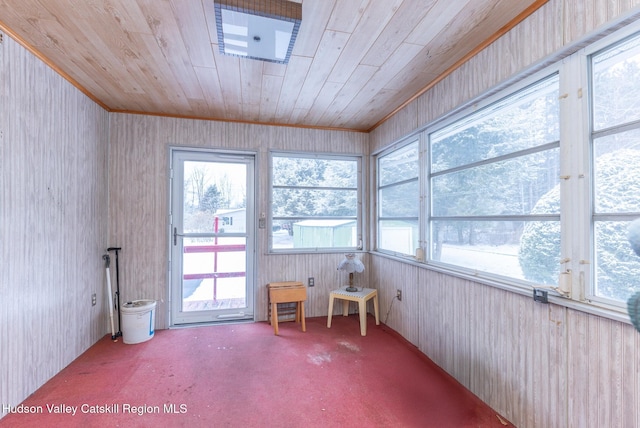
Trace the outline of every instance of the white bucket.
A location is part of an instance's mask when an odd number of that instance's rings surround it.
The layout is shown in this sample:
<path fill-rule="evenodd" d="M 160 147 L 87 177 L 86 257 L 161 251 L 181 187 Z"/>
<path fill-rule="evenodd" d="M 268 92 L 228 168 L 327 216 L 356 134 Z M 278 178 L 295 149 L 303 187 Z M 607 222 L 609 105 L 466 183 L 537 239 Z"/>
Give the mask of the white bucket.
<path fill-rule="evenodd" d="M 156 302 L 152 300 L 136 300 L 128 303 L 121 306 L 122 324 L 122 330 L 123 342 L 126 344 L 134 344 L 143 342 L 151 339 L 154 335 L 155 312 Z"/>

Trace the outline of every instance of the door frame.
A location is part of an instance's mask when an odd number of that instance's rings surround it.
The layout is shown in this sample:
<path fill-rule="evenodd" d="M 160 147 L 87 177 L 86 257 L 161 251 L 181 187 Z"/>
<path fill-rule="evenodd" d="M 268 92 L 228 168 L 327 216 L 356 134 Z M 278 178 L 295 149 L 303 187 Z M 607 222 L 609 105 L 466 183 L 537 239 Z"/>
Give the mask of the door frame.
<path fill-rule="evenodd" d="M 256 281 L 256 255 L 257 233 L 256 219 L 257 177 L 256 169 L 258 162 L 258 153 L 253 151 L 241 151 L 213 148 L 178 146 L 169 146 L 168 179 L 167 236 L 167 255 L 168 259 L 167 268 L 167 311 L 168 328 L 184 327 L 207 324 L 219 324 L 225 322 L 242 321 L 255 321 Z M 180 274 L 173 271 L 174 262 L 173 258 L 174 236 L 174 199 L 173 189 L 174 181 L 174 156 L 178 153 L 194 156 L 194 161 L 200 160 L 204 162 L 209 161 L 206 157 L 218 158 L 220 160 L 243 160 L 247 161 L 246 204 L 246 259 L 246 268 L 247 306 L 251 309 L 251 313 L 242 318 L 232 318 L 201 320 L 190 322 L 175 322 L 173 307 L 176 298 L 181 300 L 181 296 L 174 296 L 174 275 Z M 210 159 L 213 163 L 217 159 Z M 197 158 L 202 155 L 202 159 Z"/>

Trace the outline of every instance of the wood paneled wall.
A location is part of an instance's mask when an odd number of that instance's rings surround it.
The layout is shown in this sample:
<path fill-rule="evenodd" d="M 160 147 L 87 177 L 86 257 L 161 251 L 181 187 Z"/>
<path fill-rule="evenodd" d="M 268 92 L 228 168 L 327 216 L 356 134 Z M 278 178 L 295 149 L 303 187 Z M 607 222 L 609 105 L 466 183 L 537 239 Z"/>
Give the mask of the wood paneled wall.
<path fill-rule="evenodd" d="M 363 133 L 279 127 L 122 114 L 111 114 L 110 161 L 110 211 L 109 244 L 122 247 L 121 268 L 122 298 L 126 301 L 136 299 L 155 299 L 159 302 L 155 320 L 158 328 L 169 327 L 168 284 L 167 276 L 169 243 L 168 234 L 168 184 L 169 146 L 177 146 L 249 151 L 256 153 L 257 199 L 256 204 L 257 212 L 268 212 L 268 150 L 299 150 L 324 153 L 365 154 L 368 149 L 368 135 Z M 267 255 L 267 229 L 257 229 L 256 320 L 266 320 L 266 284 L 270 282 L 293 280 L 306 282 L 308 277 L 315 277 L 316 287 L 309 289 L 306 310 L 308 317 L 325 315 L 328 308 L 328 291 L 342 284 L 341 272 L 335 269 L 342 258 L 342 254 Z"/>
<path fill-rule="evenodd" d="M 378 256 L 371 255 L 371 284 L 380 290 L 380 304 L 388 325 L 400 333 L 434 361 L 491 406 L 519 427 L 637 427 L 640 420 L 639 396 L 640 392 L 640 336 L 631 325 L 584 313 L 553 304 L 545 305 L 534 302 L 532 298 Z M 403 301 L 391 301 L 397 288 L 403 289 Z"/>
<path fill-rule="evenodd" d="M 107 236 L 107 172 L 108 114 L 51 69 L 4 34 L 0 46 L 0 254 L 0 404 L 15 406 L 104 335 L 105 279 L 102 256 Z M 97 306 L 90 305 L 92 293 L 97 293 Z"/>
<path fill-rule="evenodd" d="M 609 21 L 628 13 L 640 4 L 639 0 L 553 0 L 370 134 L 275 127 L 118 114 L 108 115 L 45 65 L 5 36 L 0 46 L 0 150 L 0 212 L 0 259 L 4 262 L 0 274 L 0 401 L 14 406 L 106 333 L 103 251 L 107 246 L 122 246 L 121 273 L 123 300 L 158 298 L 157 328 L 167 327 L 168 182 L 167 177 L 169 146 L 205 147 L 253 151 L 257 156 L 257 210 L 267 212 L 268 149 L 365 154 L 379 149 L 500 83 Z M 632 326 L 554 305 L 540 305 L 523 296 L 376 255 L 361 254 L 367 268 L 361 280 L 380 289 L 381 318 L 490 405 L 521 427 L 639 427 L 640 423 L 640 338 Z M 258 231 L 256 319 L 266 319 L 264 284 L 272 281 L 316 279 L 316 287 L 308 291 L 307 316 L 326 315 L 328 291 L 344 280 L 336 269 L 339 254 L 268 255 L 265 230 Z M 403 289 L 403 302 L 392 301 L 396 288 Z M 98 295 L 98 306 L 89 305 L 92 293 Z"/>
<path fill-rule="evenodd" d="M 638 427 L 640 423 L 640 335 L 631 325 L 551 304 L 545 305 L 535 303 L 532 298 L 372 254 L 370 281 L 380 291 L 380 303 L 385 313 L 390 306 L 387 324 L 400 333 L 482 399 L 519 427 Z M 551 0 L 546 5 L 371 133 L 371 153 L 375 152 L 507 80 L 554 55 L 558 51 L 595 31 L 608 22 L 640 12 L 640 0 Z M 403 289 L 403 301 L 390 304 L 397 288 Z"/>

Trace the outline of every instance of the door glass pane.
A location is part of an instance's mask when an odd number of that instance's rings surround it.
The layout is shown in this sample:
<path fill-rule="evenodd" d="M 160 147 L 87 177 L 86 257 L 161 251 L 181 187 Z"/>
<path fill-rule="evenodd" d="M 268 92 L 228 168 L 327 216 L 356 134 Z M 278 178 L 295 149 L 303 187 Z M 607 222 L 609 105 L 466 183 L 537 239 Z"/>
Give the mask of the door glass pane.
<path fill-rule="evenodd" d="M 172 154 L 172 245 L 171 262 L 172 288 L 171 321 L 173 325 L 246 319 L 253 318 L 254 299 L 253 294 L 253 249 L 254 241 L 253 158 L 246 155 L 221 154 L 202 151 L 177 151 Z"/>
<path fill-rule="evenodd" d="M 185 161 L 184 166 L 184 202 L 183 213 L 185 233 L 244 233 L 246 229 L 246 195 L 245 182 L 247 173 L 245 164 L 215 162 L 201 162 Z"/>
<path fill-rule="evenodd" d="M 183 311 L 198 311 L 246 307 L 246 282 L 245 278 L 246 238 L 237 237 L 229 238 L 185 238 L 183 250 Z"/>

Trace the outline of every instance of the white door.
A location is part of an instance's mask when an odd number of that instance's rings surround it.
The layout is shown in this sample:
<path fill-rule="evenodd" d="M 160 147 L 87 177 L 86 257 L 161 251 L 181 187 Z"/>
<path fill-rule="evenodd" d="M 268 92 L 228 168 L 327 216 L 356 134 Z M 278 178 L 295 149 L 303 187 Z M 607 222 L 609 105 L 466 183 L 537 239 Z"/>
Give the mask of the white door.
<path fill-rule="evenodd" d="M 171 211 L 170 215 L 171 263 L 171 325 L 249 319 L 253 319 L 254 309 L 254 277 L 253 273 L 254 241 L 254 155 L 234 154 L 207 151 L 173 149 L 171 153 Z"/>

